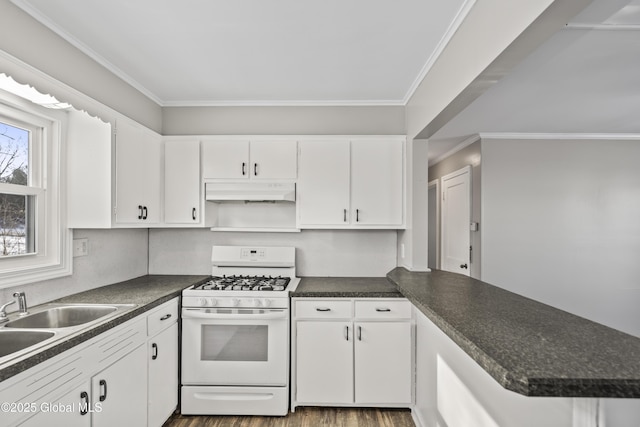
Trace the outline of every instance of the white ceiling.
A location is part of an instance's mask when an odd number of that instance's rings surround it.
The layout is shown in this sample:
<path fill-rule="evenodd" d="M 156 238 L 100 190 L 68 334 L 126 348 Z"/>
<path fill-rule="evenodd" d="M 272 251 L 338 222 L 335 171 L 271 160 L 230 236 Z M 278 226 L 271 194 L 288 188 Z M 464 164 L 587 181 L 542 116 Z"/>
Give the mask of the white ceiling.
<path fill-rule="evenodd" d="M 319 1 L 279 0 L 11 0 L 18 6 L 128 82 L 162 106 L 199 105 L 404 105 L 473 2 L 469 0 L 326 0 Z"/>
<path fill-rule="evenodd" d="M 470 135 L 484 132 L 609 134 L 622 133 L 640 134 L 640 0 L 597 0 L 510 72 L 432 136 L 430 140 L 430 159 L 436 159 L 468 139 Z"/>

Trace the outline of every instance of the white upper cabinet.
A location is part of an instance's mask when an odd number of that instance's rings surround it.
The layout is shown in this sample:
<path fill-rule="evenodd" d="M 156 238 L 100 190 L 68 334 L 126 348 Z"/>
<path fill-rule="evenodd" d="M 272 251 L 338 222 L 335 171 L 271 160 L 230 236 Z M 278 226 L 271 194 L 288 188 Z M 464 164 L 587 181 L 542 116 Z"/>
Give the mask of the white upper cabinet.
<path fill-rule="evenodd" d="M 159 225 L 161 220 L 162 164 L 162 139 L 160 135 L 124 117 L 119 117 L 112 123 L 106 123 L 83 112 L 70 110 L 67 143 L 68 226 L 72 228 L 149 227 Z"/>
<path fill-rule="evenodd" d="M 224 141 L 207 141 L 203 142 L 203 179 L 247 179 L 249 176 L 249 141 L 234 140 Z"/>
<path fill-rule="evenodd" d="M 295 180 L 297 175 L 297 141 L 256 140 L 250 142 L 250 175 L 251 179 Z"/>
<path fill-rule="evenodd" d="M 400 137 L 342 140 L 300 140 L 298 192 L 299 212 L 299 228 L 402 228 L 404 224 L 404 140 Z"/>
<path fill-rule="evenodd" d="M 146 226 L 160 223 L 161 165 L 161 136 L 135 123 L 127 121 L 118 121 L 116 129 L 116 200 L 115 221 L 119 224 L 138 224 Z"/>
<path fill-rule="evenodd" d="M 350 144 L 348 140 L 313 140 L 313 141 L 300 141 L 300 149 L 299 162 L 300 166 L 297 191 L 300 223 L 301 226 L 344 226 L 349 224 L 349 179 Z"/>
<path fill-rule="evenodd" d="M 215 179 L 236 180 L 241 179 L 264 180 L 295 180 L 297 169 L 297 142 L 293 140 L 232 140 L 207 140 L 203 142 L 203 176 L 205 180 Z"/>
<path fill-rule="evenodd" d="M 203 223 L 202 206 L 203 200 L 200 179 L 200 142 L 196 140 L 186 140 L 184 141 L 165 141 L 164 146 L 165 173 L 164 186 L 164 223 L 170 226 L 179 225 L 197 225 Z"/>
<path fill-rule="evenodd" d="M 351 142 L 351 221 L 357 225 L 386 226 L 401 226 L 403 222 L 403 140 L 359 140 Z"/>

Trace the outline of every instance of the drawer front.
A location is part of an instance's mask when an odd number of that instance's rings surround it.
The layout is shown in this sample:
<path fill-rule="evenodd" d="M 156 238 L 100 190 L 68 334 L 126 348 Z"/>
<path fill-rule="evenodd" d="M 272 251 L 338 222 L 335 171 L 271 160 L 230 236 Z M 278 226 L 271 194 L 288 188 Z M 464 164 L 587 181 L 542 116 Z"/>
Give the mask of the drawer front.
<path fill-rule="evenodd" d="M 147 324 L 148 336 L 152 336 L 177 322 L 179 313 L 178 304 L 178 300 L 177 298 L 163 304 L 159 307 L 153 310 L 147 317 Z"/>
<path fill-rule="evenodd" d="M 352 318 L 352 301 L 334 300 L 305 300 L 303 301 L 295 301 L 295 314 L 296 318 L 334 319 L 337 318 Z"/>
<path fill-rule="evenodd" d="M 363 318 L 370 319 L 407 319 L 411 318 L 411 303 L 406 300 L 380 300 L 355 301 L 355 317 L 359 319 Z"/>

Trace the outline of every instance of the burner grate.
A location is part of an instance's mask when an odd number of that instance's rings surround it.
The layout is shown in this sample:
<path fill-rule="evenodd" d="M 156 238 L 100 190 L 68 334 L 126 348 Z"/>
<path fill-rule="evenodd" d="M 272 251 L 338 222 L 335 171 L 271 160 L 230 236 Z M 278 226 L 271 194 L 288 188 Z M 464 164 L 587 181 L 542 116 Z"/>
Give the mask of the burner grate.
<path fill-rule="evenodd" d="M 214 276 L 204 283 L 193 287 L 194 290 L 236 291 L 281 291 L 285 290 L 291 279 L 287 277 L 255 276 L 224 276 L 222 277 Z"/>

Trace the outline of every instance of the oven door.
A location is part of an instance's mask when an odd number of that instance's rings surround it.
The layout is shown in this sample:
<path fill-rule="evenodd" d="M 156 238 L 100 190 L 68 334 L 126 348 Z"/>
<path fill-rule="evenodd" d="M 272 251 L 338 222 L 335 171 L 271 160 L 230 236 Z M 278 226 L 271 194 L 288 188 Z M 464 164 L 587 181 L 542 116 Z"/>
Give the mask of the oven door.
<path fill-rule="evenodd" d="M 286 386 L 288 381 L 289 336 L 288 309 L 200 308 L 182 308 L 182 385 L 253 385 Z"/>

